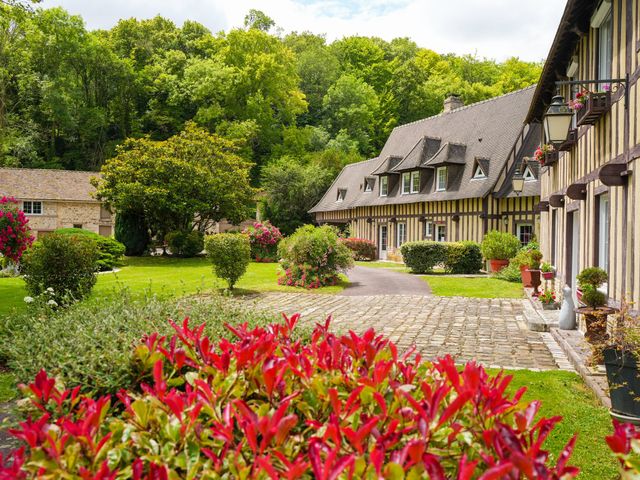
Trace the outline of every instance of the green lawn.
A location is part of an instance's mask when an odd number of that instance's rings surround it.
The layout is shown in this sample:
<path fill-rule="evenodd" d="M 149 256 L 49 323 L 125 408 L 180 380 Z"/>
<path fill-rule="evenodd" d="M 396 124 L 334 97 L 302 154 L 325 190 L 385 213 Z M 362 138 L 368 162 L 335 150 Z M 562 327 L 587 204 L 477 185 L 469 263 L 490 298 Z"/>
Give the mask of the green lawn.
<path fill-rule="evenodd" d="M 509 282 L 502 280 L 489 277 L 457 277 L 438 275 L 428 275 L 421 278 L 427 282 L 431 288 L 434 295 L 447 297 L 456 296 L 476 298 L 522 298 L 524 294 L 522 284 Z"/>
<path fill-rule="evenodd" d="M 167 257 L 132 257 L 127 259 L 119 272 L 98 275 L 98 281 L 92 293 L 92 298 L 102 297 L 116 294 L 124 287 L 128 288 L 134 295 L 149 292 L 164 296 L 180 296 L 225 288 L 226 283 L 213 275 L 211 263 L 205 258 L 182 259 Z M 342 281 L 339 285 L 312 290 L 277 285 L 276 272 L 279 264 L 271 263 L 251 263 L 246 273 L 236 285 L 236 294 L 245 294 L 263 291 L 297 291 L 327 294 L 340 292 L 347 284 L 346 277 L 342 277 Z M 26 308 L 22 299 L 27 295 L 23 280 L 18 278 L 0 278 L 0 316 L 9 313 L 15 308 L 20 309 Z"/>
<path fill-rule="evenodd" d="M 5 402 L 11 400 L 16 396 L 17 392 L 15 382 L 13 377 L 10 373 L 4 372 L 0 372 L 0 403 Z"/>
<path fill-rule="evenodd" d="M 510 371 L 514 378 L 511 388 L 512 392 L 525 385 L 528 389 L 522 401 L 539 400 L 543 403 L 539 414 L 548 417 L 560 415 L 564 418 L 556 427 L 551 437 L 547 441 L 546 446 L 555 456 L 559 452 L 574 433 L 579 433 L 571 463 L 581 468 L 582 472 L 578 478 L 588 480 L 601 480 L 618 478 L 615 462 L 604 440 L 605 436 L 611 433 L 611 419 L 606 409 L 599 404 L 595 396 L 575 373 L 559 371 L 534 372 L 528 371 Z"/>

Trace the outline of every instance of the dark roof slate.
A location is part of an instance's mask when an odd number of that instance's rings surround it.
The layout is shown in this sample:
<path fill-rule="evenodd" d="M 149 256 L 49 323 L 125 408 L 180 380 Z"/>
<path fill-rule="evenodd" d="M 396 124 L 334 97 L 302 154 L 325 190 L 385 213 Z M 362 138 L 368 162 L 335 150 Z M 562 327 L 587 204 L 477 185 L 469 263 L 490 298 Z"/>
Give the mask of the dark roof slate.
<path fill-rule="evenodd" d="M 514 92 L 395 128 L 390 135 L 379 156 L 373 159 L 346 166 L 325 195 L 310 212 L 342 210 L 357 207 L 485 197 L 495 189 L 510 153 L 523 130 L 523 123 L 532 99 L 535 86 Z M 391 189 L 388 196 L 380 198 L 378 180 L 372 192 L 363 192 L 364 177 L 371 175 L 380 175 L 390 171 L 395 166 L 394 174 L 408 166 L 435 167 L 427 163 L 442 154 L 451 168 L 448 191 L 434 192 L 433 181 L 425 181 L 419 194 L 401 195 L 396 185 L 389 184 Z M 480 179 L 472 179 L 477 158 L 483 159 L 483 168 L 488 177 Z M 337 188 L 347 188 L 347 196 L 343 202 L 335 203 Z M 434 139 L 442 142 L 436 152 L 427 157 L 435 147 Z M 529 152 L 522 155 L 533 155 L 534 148 Z M 433 167 L 425 175 L 433 175 Z M 534 182 L 538 190 L 540 182 Z M 395 159 L 401 159 L 393 166 Z"/>

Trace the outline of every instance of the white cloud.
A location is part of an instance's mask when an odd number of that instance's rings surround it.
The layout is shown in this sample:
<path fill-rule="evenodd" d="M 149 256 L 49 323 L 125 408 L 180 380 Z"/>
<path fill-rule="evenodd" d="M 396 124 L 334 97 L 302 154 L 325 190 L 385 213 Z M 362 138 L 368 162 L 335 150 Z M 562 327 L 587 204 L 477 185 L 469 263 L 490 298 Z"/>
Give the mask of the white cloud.
<path fill-rule="evenodd" d="M 565 0 L 540 0 L 533 2 L 518 0 L 307 0 L 154 0 L 113 0 L 107 1 L 67 0 L 44 0 L 43 7 L 61 6 L 75 14 L 82 14 L 89 28 L 110 28 L 120 18 L 148 18 L 158 14 L 170 18 L 179 24 L 188 19 L 199 21 L 215 32 L 241 26 L 246 12 L 252 8 L 260 9 L 273 18 L 285 32 L 310 30 L 315 33 L 325 33 L 329 40 L 357 34 L 378 36 L 388 40 L 400 36 L 412 38 L 419 46 L 429 48 L 441 53 L 453 52 L 458 54 L 475 53 L 482 57 L 496 58 L 502 60 L 513 55 L 528 60 L 541 60 L 546 56 L 564 8 Z"/>

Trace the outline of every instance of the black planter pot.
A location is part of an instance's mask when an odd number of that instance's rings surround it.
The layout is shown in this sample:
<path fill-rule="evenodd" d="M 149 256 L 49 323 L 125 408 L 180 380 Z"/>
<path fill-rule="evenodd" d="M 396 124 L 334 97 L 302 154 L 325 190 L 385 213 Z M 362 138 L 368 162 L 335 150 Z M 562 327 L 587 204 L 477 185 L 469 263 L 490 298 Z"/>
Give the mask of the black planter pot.
<path fill-rule="evenodd" d="M 630 353 L 611 348 L 607 348 L 603 352 L 604 361 L 609 385 L 611 402 L 612 406 L 611 411 L 612 416 L 619 419 L 637 424 L 640 422 L 640 378 L 638 372 L 638 368 L 637 359 Z"/>

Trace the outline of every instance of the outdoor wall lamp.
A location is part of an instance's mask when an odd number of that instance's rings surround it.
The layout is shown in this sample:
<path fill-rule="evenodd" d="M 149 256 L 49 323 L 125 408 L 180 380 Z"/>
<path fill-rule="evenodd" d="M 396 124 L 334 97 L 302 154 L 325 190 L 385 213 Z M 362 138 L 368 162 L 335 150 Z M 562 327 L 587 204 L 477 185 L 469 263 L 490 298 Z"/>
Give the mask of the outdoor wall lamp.
<path fill-rule="evenodd" d="M 543 118 L 544 131 L 547 143 L 558 145 L 563 143 L 567 140 L 572 123 L 573 116 L 573 112 L 565 101 L 563 96 L 556 94 Z"/>
<path fill-rule="evenodd" d="M 505 226 L 507 226 L 509 222 L 509 219 L 507 215 L 503 215 L 502 219 Z"/>
<path fill-rule="evenodd" d="M 514 193 L 518 196 L 523 192 L 525 180 L 521 172 L 519 167 L 515 172 L 512 178 L 512 189 Z M 523 162 L 529 160 L 526 156 L 522 160 Z"/>

